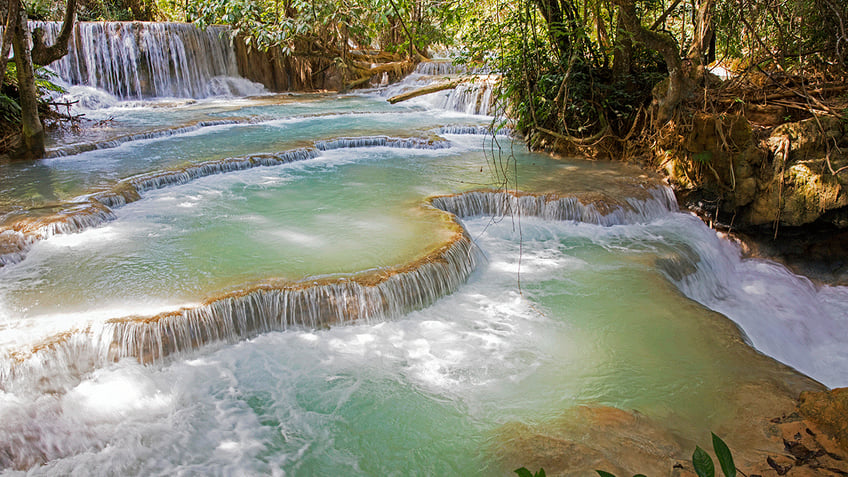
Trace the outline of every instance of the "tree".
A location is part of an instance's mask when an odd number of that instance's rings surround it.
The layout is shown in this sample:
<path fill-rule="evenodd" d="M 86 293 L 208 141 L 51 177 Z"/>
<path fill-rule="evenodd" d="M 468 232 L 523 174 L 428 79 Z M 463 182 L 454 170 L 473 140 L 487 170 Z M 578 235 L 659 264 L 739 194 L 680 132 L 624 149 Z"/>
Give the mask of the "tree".
<path fill-rule="evenodd" d="M 4 34 L 2 50 L 9 51 L 5 41 L 10 35 L 13 50 L 20 98 L 19 103 L 21 107 L 21 143 L 14 155 L 21 158 L 32 159 L 43 157 L 45 150 L 45 132 L 38 110 L 39 96 L 36 85 L 35 74 L 35 65 L 44 66 L 66 55 L 75 18 L 76 0 L 68 0 L 61 31 L 55 43 L 49 46 L 45 44 L 42 30 L 36 29 L 31 35 L 29 30 L 26 11 L 21 5 L 19 0 L 10 0 L 8 11 L 7 25 L 12 25 L 12 35 Z M 32 36 L 32 49 L 28 48 Z"/>

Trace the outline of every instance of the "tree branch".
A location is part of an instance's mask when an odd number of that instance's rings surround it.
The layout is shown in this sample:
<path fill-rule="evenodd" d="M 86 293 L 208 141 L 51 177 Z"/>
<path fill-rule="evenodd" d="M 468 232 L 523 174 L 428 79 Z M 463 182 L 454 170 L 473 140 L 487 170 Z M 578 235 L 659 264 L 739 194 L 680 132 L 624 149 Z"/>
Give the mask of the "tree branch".
<path fill-rule="evenodd" d="M 33 32 L 33 45 L 31 53 L 32 59 L 34 64 L 43 66 L 51 63 L 65 56 L 68 52 L 68 46 L 71 34 L 73 30 L 75 17 L 76 0 L 68 0 L 64 19 L 60 33 L 54 44 L 48 47 L 45 43 L 43 37 L 44 33 L 41 28 L 36 28 Z"/>

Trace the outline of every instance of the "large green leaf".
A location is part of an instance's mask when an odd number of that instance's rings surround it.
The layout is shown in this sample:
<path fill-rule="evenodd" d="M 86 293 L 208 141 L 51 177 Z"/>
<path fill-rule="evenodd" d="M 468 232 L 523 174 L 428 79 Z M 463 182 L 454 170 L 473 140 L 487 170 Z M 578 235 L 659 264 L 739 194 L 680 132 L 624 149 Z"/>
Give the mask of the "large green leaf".
<path fill-rule="evenodd" d="M 600 477 L 615 477 L 615 475 L 605 471 L 600 470 L 596 470 Z"/>
<path fill-rule="evenodd" d="M 530 470 L 524 467 L 517 469 L 513 471 L 520 477 L 533 477 L 533 475 Z"/>
<path fill-rule="evenodd" d="M 713 433 L 712 434 L 713 447 L 721 468 L 725 476 L 726 477 L 735 477 L 737 472 L 732 455 L 728 447 L 723 440 Z"/>
<path fill-rule="evenodd" d="M 692 460 L 695 471 L 699 477 L 715 477 L 715 470 L 713 462 L 710 456 L 702 449 L 697 445 L 693 455 Z"/>

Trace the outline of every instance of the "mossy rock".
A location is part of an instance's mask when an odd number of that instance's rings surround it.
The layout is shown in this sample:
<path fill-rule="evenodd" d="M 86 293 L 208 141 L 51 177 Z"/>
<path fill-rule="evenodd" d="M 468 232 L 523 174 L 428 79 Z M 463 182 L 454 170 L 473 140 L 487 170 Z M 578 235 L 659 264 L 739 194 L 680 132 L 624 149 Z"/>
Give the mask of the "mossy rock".
<path fill-rule="evenodd" d="M 828 117 L 820 117 L 816 118 L 810 118 L 802 121 L 782 124 L 773 130 L 768 141 L 773 150 L 778 143 L 785 138 L 790 141 L 790 160 L 802 160 L 819 150 L 826 149 L 826 141 L 841 140 L 844 134 L 842 122 L 838 118 Z"/>

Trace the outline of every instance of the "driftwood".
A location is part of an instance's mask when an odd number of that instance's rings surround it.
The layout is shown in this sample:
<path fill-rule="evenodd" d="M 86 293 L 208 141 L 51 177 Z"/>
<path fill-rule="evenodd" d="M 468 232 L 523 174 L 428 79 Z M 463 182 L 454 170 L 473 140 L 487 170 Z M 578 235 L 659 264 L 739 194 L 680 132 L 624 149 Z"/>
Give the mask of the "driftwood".
<path fill-rule="evenodd" d="M 466 77 L 427 86 L 391 97 L 387 101 L 392 104 L 411 99 L 420 96 L 454 88 L 460 84 L 471 80 L 471 77 Z"/>
<path fill-rule="evenodd" d="M 360 77 L 357 79 L 345 85 L 344 92 L 364 85 L 370 81 L 374 76 L 389 72 L 401 72 L 405 68 L 412 64 L 408 61 L 396 61 L 398 62 L 393 62 L 381 64 L 372 68 L 358 68 L 356 63 L 363 63 L 361 62 L 354 62 L 354 69 L 357 69 L 360 73 Z"/>

